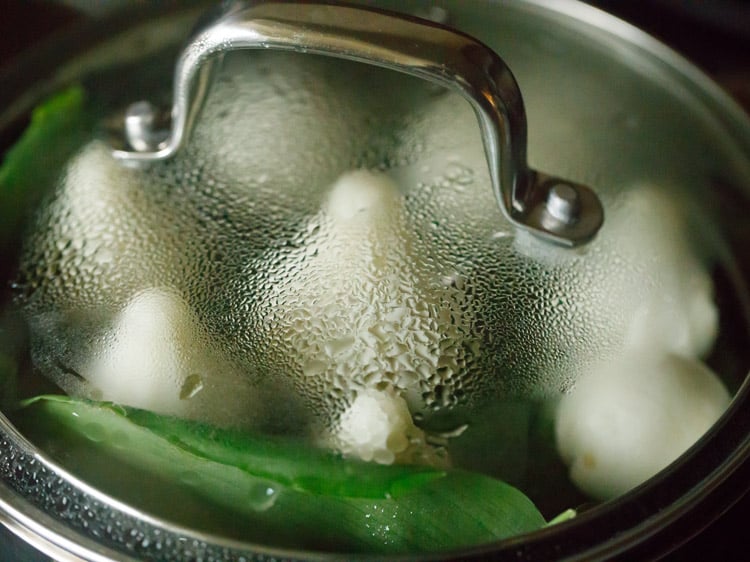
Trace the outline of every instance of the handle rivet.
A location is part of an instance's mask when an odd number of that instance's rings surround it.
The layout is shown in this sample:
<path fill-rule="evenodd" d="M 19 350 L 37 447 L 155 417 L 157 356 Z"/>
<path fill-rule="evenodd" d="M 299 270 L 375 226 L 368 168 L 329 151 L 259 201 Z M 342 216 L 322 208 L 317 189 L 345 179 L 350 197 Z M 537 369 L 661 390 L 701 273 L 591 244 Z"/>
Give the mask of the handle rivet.
<path fill-rule="evenodd" d="M 166 135 L 162 133 L 161 135 L 156 132 L 157 110 L 149 101 L 138 101 L 128 106 L 125 115 L 125 133 L 127 141 L 134 150 L 138 152 L 148 152 L 158 149 L 159 144 L 164 140 Z"/>
<path fill-rule="evenodd" d="M 579 215 L 581 205 L 578 192 L 572 185 L 565 183 L 556 183 L 549 190 L 546 202 L 546 209 L 549 214 L 556 219 L 567 224 L 571 224 L 577 220 Z"/>

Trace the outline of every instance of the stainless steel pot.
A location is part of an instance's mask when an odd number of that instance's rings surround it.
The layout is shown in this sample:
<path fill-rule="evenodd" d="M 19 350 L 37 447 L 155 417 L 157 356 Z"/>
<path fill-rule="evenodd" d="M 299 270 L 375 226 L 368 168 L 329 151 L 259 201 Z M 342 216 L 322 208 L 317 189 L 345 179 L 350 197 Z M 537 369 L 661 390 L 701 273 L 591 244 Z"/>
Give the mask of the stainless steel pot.
<path fill-rule="evenodd" d="M 750 130 L 745 116 L 711 83 L 681 59 L 632 28 L 584 6 L 565 2 L 546 4 L 515 2 L 489 9 L 478 5 L 445 5 L 452 25 L 480 39 L 502 55 L 520 83 L 529 117 L 529 160 L 550 171 L 591 185 L 608 211 L 625 187 L 645 179 L 675 186 L 672 196 L 694 198 L 721 214 L 733 210 L 735 199 L 745 205 L 750 174 Z M 674 528 L 696 526 L 708 513 L 730 503 L 747 480 L 748 429 L 740 413 L 747 398 L 744 364 L 728 383 L 738 388 L 732 406 L 705 438 L 678 462 L 641 487 L 619 499 L 582 513 L 576 520 L 526 536 L 450 556 L 486 556 L 534 559 L 572 557 L 608 559 L 618 554 L 663 551 Z M 183 528 L 150 517 L 110 499 L 60 469 L 5 422 L 3 449 L 3 505 L 8 526 L 56 557 L 115 558 L 260 559 L 264 556 L 306 557 L 305 553 L 278 553 L 261 546 L 243 544 Z M 86 51 L 58 66 L 54 75 L 25 82 L 16 92 L 9 88 L 11 99 L 0 121 L 4 127 L 22 115 L 45 94 L 76 80 L 104 85 L 101 95 L 104 114 L 151 95 L 149 90 L 120 92 L 115 81 L 124 68 L 144 68 L 144 57 L 157 53 L 151 76 L 167 76 L 175 48 L 201 11 L 188 10 L 143 23 L 82 48 Z M 523 180 L 500 178 L 502 170 L 525 170 L 523 149 L 501 147 L 505 122 L 523 130 L 513 109 L 501 109 L 515 93 L 503 80 L 502 68 L 492 76 L 504 85 L 503 99 L 498 119 L 484 109 L 485 149 L 497 198 L 512 220 L 528 217 L 526 201 L 544 205 L 542 212 L 553 216 L 565 202 L 543 195 L 529 195 L 502 186 L 523 186 Z M 729 222 L 720 236 L 736 249 L 743 243 L 741 226 Z M 745 338 L 745 296 L 740 292 L 736 340 Z M 153 133 L 135 128 L 128 139 L 135 146 Z M 428 61 L 425 76 L 440 78 L 440 64 Z M 392 66 L 401 62 L 378 52 L 379 63 Z M 363 58 L 356 45 L 344 48 L 350 58 Z M 497 153 L 513 155 L 495 170 Z M 180 103 L 190 106 L 178 91 L 176 119 L 179 125 Z M 304 45 L 303 49 L 326 51 L 317 43 Z M 411 57 L 429 59 L 419 51 Z M 500 131 L 493 142 L 492 129 Z"/>

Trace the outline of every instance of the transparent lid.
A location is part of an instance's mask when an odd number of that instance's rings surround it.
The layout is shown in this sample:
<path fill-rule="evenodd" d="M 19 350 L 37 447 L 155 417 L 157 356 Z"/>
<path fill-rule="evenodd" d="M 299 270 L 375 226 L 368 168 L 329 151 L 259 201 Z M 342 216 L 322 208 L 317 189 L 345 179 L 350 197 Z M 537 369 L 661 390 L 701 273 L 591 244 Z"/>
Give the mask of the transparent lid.
<path fill-rule="evenodd" d="M 226 54 L 188 146 L 171 161 L 131 170 L 111 158 L 106 145 L 97 141 L 84 148 L 71 163 L 25 254 L 22 285 L 34 287 L 26 304 L 36 326 L 38 357 L 66 390 L 93 397 L 116 398 L 225 423 L 287 425 L 290 419 L 318 419 L 329 426 L 362 390 L 391 388 L 407 397 L 411 410 L 425 412 L 480 402 L 497 395 L 540 397 L 567 390 L 584 370 L 619 353 L 630 338 L 656 341 L 662 349 L 699 356 L 711 348 L 716 329 L 709 264 L 718 253 L 712 236 L 691 236 L 708 219 L 689 213 L 715 150 L 688 102 L 675 104 L 674 94 L 618 61 L 568 29 L 533 31 L 541 24 L 521 11 L 497 14 L 499 29 L 490 39 L 514 36 L 528 39 L 496 46 L 517 68 L 532 119 L 530 158 L 595 186 L 608 211 L 604 228 L 595 240 L 578 251 L 554 247 L 512 227 L 495 205 L 476 117 L 462 97 L 421 80 L 366 65 L 297 54 L 245 51 Z M 157 354 L 136 367 L 144 377 L 129 381 L 130 337 Z M 290 395 L 307 412 L 308 416 L 289 415 Z M 141 318 L 149 309 L 160 311 L 151 324 Z M 107 377 L 121 380 L 112 391 Z M 58 311 L 75 311 L 74 321 Z"/>

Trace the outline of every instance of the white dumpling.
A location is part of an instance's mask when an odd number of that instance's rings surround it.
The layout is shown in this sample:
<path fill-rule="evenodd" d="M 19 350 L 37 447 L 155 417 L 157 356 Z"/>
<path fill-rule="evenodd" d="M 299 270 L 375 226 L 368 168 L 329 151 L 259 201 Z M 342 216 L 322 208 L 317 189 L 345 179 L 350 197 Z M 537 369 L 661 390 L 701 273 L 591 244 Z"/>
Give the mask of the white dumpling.
<path fill-rule="evenodd" d="M 618 278 L 617 263 L 611 264 L 613 281 L 610 298 L 623 300 L 617 306 L 628 313 L 628 321 L 619 353 L 586 369 L 571 392 L 562 397 L 557 414 L 557 447 L 564 461 L 568 464 L 572 481 L 584 492 L 598 499 L 614 498 L 640 484 L 674 461 L 701 437 L 727 408 L 731 397 L 720 380 L 700 359 L 710 351 L 718 331 L 718 311 L 713 299 L 713 284 L 706 266 L 699 258 L 697 248 L 690 243 L 683 209 L 672 199 L 655 189 L 641 188 L 630 192 L 619 209 L 609 217 L 611 235 L 618 240 L 622 255 L 640 255 L 649 272 L 630 287 Z M 645 288 L 639 285 L 650 278 Z"/>
<path fill-rule="evenodd" d="M 610 499 L 630 490 L 654 475 L 675 460 L 701 437 L 725 411 L 730 399 L 728 392 L 716 375 L 698 360 L 667 354 L 633 353 L 616 362 L 599 366 L 578 382 L 575 391 L 563 399 L 559 407 L 556 430 L 560 454 L 569 466 L 571 479 L 584 492 L 597 499 Z"/>

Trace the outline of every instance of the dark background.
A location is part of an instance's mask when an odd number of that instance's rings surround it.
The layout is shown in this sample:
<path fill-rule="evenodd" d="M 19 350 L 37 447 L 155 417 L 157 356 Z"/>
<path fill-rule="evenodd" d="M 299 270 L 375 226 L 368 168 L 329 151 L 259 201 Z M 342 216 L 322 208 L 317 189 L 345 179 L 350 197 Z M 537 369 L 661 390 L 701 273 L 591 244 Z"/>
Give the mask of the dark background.
<path fill-rule="evenodd" d="M 742 0 L 590 0 L 589 2 L 628 21 L 652 34 L 688 58 L 712 77 L 750 113 L 750 3 Z M 0 0 L 0 67 L 11 62 L 15 56 L 36 43 L 68 28 L 115 3 L 111 0 L 67 1 L 87 8 L 85 13 L 62 4 L 49 1 L 21 0 Z M 746 497 L 706 529 L 666 558 L 670 562 L 693 561 L 729 561 L 750 559 L 750 497 Z M 45 559 L 31 550 L 0 527 L 0 561 L 28 561 Z"/>

